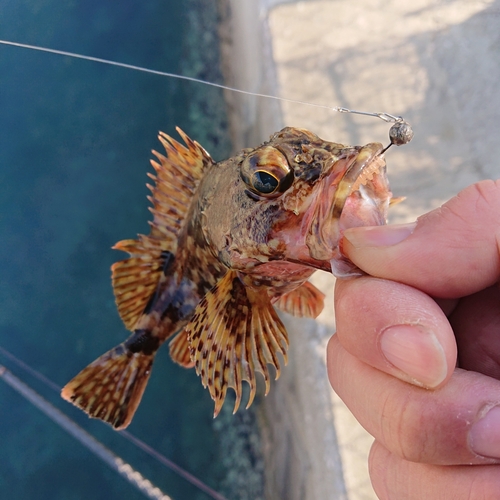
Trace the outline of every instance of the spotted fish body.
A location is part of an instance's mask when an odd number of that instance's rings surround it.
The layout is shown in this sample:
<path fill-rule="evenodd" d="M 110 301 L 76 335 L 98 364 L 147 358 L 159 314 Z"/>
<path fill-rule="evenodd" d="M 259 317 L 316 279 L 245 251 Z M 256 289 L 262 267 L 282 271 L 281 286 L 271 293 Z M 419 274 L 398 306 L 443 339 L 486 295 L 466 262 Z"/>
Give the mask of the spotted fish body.
<path fill-rule="evenodd" d="M 193 366 L 215 401 L 215 416 L 220 411 L 229 387 L 236 392 L 235 412 L 240 405 L 243 381 L 250 385 L 249 407 L 256 393 L 256 371 L 263 375 L 268 394 L 270 383 L 268 364 L 274 366 L 277 379 L 280 373 L 280 355 L 286 363 L 288 335 L 274 307 L 297 316 L 316 317 L 323 309 L 323 294 L 306 280 L 318 269 L 344 276 L 358 271 L 341 253 L 338 246 L 342 232 L 347 227 L 384 224 L 391 195 L 387 181 L 381 143 L 352 147 L 325 141 L 308 131 L 286 127 L 257 149 L 247 149 L 227 160 L 215 163 L 201 146 L 178 129 L 186 147 L 161 132 L 160 137 L 168 156 L 154 152 L 158 161 L 152 161 L 154 186 L 150 185 L 153 218 L 150 235 L 119 242 L 114 248 L 128 252 L 131 257 L 112 266 L 112 280 L 119 313 L 132 335 L 124 342 L 106 353 L 85 368 L 63 388 L 62 396 L 94 417 L 102 419 L 120 430 L 130 423 L 148 381 L 155 354 L 162 343 L 169 339 L 171 359 L 188 368 Z"/>

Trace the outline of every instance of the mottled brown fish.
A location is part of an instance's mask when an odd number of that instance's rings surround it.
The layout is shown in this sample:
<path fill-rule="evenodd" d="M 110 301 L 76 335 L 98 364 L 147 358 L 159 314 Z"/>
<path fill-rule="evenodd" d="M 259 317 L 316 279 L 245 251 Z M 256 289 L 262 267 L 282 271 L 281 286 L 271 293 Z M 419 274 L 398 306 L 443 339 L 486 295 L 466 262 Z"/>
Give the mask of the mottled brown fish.
<path fill-rule="evenodd" d="M 103 355 L 83 370 L 62 389 L 62 397 L 120 430 L 129 424 L 137 408 L 150 375 L 155 354 L 162 343 L 170 338 L 170 353 L 173 360 L 185 367 L 194 367 L 215 402 L 215 416 L 221 410 L 228 388 L 233 388 L 236 394 L 235 412 L 240 405 L 243 381 L 250 385 L 249 407 L 256 393 L 256 372 L 263 374 L 267 395 L 270 385 L 269 364 L 275 368 L 277 379 L 280 373 L 280 354 L 286 363 L 288 341 L 287 333 L 274 307 L 296 316 L 316 317 L 323 308 L 323 294 L 306 280 L 318 269 L 345 276 L 355 272 L 355 267 L 340 254 L 339 243 L 343 229 L 355 226 L 384 224 L 391 195 L 388 184 L 382 145 L 378 143 L 352 147 L 325 141 L 309 131 L 286 127 L 257 148 L 244 150 L 230 159 L 216 163 L 201 146 L 177 129 L 187 147 L 161 132 L 159 137 L 168 156 L 153 152 L 159 162 L 151 161 L 157 175 L 150 175 L 156 185 L 150 186 L 153 218 L 150 235 L 119 242 L 114 248 L 128 252 L 131 257 L 112 265 L 112 280 L 119 313 L 127 328 L 133 332 L 127 340 Z"/>

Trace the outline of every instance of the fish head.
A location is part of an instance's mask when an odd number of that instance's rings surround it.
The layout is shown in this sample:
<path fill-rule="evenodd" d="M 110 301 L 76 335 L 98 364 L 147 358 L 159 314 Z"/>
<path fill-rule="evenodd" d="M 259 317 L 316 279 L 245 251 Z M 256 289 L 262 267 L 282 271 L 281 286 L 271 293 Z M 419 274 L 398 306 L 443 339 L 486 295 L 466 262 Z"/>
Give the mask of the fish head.
<path fill-rule="evenodd" d="M 268 142 L 252 150 L 246 150 L 226 164 L 212 178 L 219 177 L 219 185 L 225 184 L 224 190 L 215 190 L 220 194 L 204 212 L 206 221 L 204 231 L 220 258 L 228 267 L 248 272 L 257 266 L 271 267 L 275 273 L 281 262 L 284 268 L 291 269 L 290 265 L 331 271 L 338 276 L 359 274 L 358 269 L 340 252 L 339 245 L 344 229 L 353 227 L 386 224 L 387 211 L 392 194 L 389 188 L 382 145 L 378 143 L 352 147 L 323 140 L 307 130 L 288 127 L 272 136 Z"/>

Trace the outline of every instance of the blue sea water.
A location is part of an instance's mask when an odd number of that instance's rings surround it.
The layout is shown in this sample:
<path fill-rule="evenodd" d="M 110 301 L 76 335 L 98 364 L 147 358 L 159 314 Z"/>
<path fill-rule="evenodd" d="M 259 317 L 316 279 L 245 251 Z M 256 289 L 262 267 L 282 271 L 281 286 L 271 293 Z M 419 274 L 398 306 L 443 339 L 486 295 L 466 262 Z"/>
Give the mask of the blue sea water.
<path fill-rule="evenodd" d="M 109 249 L 117 241 L 148 232 L 147 174 L 151 148 L 161 148 L 156 138 L 159 129 L 175 136 L 174 125 L 178 125 L 219 160 L 230 153 L 224 104 L 220 91 L 197 84 L 163 78 L 99 64 L 0 45 L 0 344 L 61 386 L 96 357 L 124 339 L 128 335 L 116 312 L 110 281 L 110 264 L 126 255 Z M 173 1 L 47 0 L 0 0 L 0 38 L 49 47 L 219 81 L 215 4 L 199 0 Z M 160 351 L 143 401 L 129 430 L 230 499 L 256 499 L 262 496 L 262 466 L 254 413 L 244 412 L 230 419 L 228 407 L 214 426 L 213 403 L 194 373 L 172 364 L 165 348 Z M 0 498 L 27 500 L 144 498 L 123 480 L 0 380 Z M 209 498 L 143 454 L 99 422 L 92 421 L 0 356 L 0 360 L 176 500 Z"/>

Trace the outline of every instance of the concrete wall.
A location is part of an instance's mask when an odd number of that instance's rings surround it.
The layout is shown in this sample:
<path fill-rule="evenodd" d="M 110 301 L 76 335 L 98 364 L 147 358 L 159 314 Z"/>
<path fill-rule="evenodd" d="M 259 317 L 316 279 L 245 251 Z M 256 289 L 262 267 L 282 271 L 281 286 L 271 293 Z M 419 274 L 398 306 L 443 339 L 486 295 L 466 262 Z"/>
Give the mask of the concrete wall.
<path fill-rule="evenodd" d="M 219 10 L 221 19 L 220 31 L 223 71 L 226 84 L 240 90 L 256 93 L 276 95 L 277 91 L 274 60 L 272 54 L 270 35 L 267 22 L 267 9 L 262 0 L 219 0 Z M 231 134 L 235 150 L 254 146 L 269 138 L 270 134 L 283 127 L 283 121 L 280 102 L 241 93 L 226 91 L 225 97 L 228 104 Z"/>

